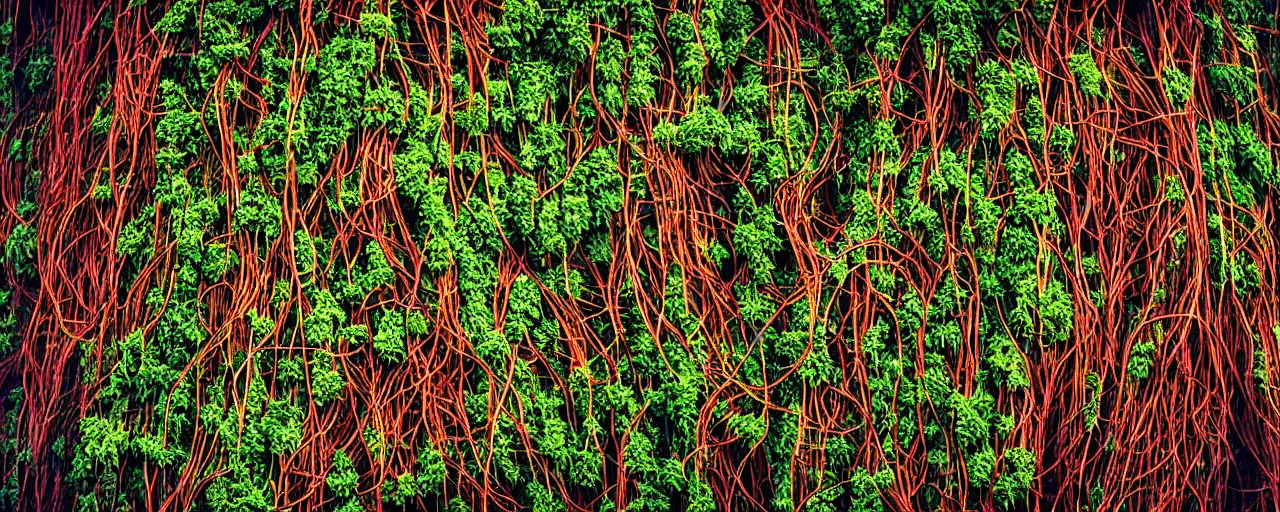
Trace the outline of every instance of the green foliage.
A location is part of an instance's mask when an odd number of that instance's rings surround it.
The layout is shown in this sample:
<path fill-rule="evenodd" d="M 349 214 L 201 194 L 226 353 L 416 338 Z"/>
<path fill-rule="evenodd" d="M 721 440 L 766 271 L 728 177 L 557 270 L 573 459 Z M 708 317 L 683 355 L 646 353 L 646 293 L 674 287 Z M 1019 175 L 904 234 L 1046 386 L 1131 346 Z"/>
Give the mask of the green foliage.
<path fill-rule="evenodd" d="M 26 87 L 29 92 L 34 93 L 42 92 L 50 86 L 53 80 L 54 64 L 54 59 L 49 45 L 39 45 L 28 56 L 23 73 L 26 79 Z"/>
<path fill-rule="evenodd" d="M 684 153 L 697 153 L 713 147 L 719 147 L 723 152 L 728 152 L 726 148 L 727 134 L 732 131 L 729 122 L 722 113 L 707 104 L 702 104 L 696 108 L 682 119 L 677 131 L 676 142 Z"/>
<path fill-rule="evenodd" d="M 379 358 L 389 363 L 400 363 L 404 361 L 407 351 L 404 312 L 396 310 L 382 310 L 378 317 L 376 333 L 373 338 L 373 348 Z"/>
<path fill-rule="evenodd" d="M 1209 83 L 1212 89 L 1221 93 L 1243 105 L 1252 102 L 1255 96 L 1255 84 L 1252 70 L 1240 64 L 1222 64 L 1209 66 L 1208 71 Z"/>
<path fill-rule="evenodd" d="M 1074 76 L 1081 92 L 1087 97 L 1105 98 L 1110 94 L 1103 90 L 1103 76 L 1094 59 L 1093 54 L 1089 51 L 1081 51 L 1072 55 L 1068 62 L 1068 67 Z"/>
<path fill-rule="evenodd" d="M 1001 129 L 1008 125 L 1015 109 L 1015 99 L 1016 87 L 1013 75 L 996 61 L 988 60 L 979 65 L 976 76 L 977 80 L 976 90 L 983 106 L 980 116 L 982 134 L 987 137 L 994 136 Z"/>
<path fill-rule="evenodd" d="M 560 101 L 563 91 L 554 85 L 560 82 L 560 71 L 547 62 L 540 61 L 525 61 L 514 64 L 511 69 L 511 73 L 513 85 L 515 109 L 519 119 L 529 123 L 534 123 L 542 119 L 547 103 L 554 104 Z"/>
<path fill-rule="evenodd" d="M 268 335 L 275 330 L 275 323 L 270 316 L 259 316 L 256 310 L 250 310 L 247 315 L 251 330 L 255 338 L 262 338 Z"/>
<path fill-rule="evenodd" d="M 416 481 L 416 485 L 420 494 L 443 494 L 446 475 L 446 465 L 443 455 L 428 438 L 418 452 L 418 457 L 417 461 L 420 468 Z"/>
<path fill-rule="evenodd" d="M 398 134 L 404 129 L 403 116 L 406 108 L 404 94 L 394 89 L 386 82 L 377 87 L 367 89 L 364 96 L 363 105 L 364 116 L 361 125 L 367 128 L 385 127 L 393 134 Z"/>
<path fill-rule="evenodd" d="M 1163 179 L 1164 195 L 1166 200 L 1174 202 L 1184 202 L 1186 199 L 1186 192 L 1180 179 L 1176 176 L 1172 175 L 1168 175 Z"/>
<path fill-rule="evenodd" d="M 473 93 L 470 97 L 466 109 L 454 112 L 454 121 L 457 126 L 469 135 L 474 137 L 482 135 L 490 129 L 490 110 L 486 99 L 480 93 Z"/>
<path fill-rule="evenodd" d="M 390 17 L 381 13 L 367 10 L 360 14 L 359 24 L 361 31 L 366 32 L 380 38 L 385 38 L 394 36 L 395 30 L 395 26 Z M 371 6 L 366 5 L 366 10 Z"/>
<path fill-rule="evenodd" d="M 984 392 L 979 391 L 969 398 L 957 393 L 951 395 L 949 407 L 954 411 L 956 436 L 961 445 L 965 447 L 973 447 L 987 439 L 991 427 L 990 422 L 993 416 L 994 398 Z"/>
<path fill-rule="evenodd" d="M 524 169 L 531 172 L 542 169 L 546 171 L 550 180 L 557 181 L 563 179 L 568 169 L 568 163 L 566 157 L 566 142 L 561 134 L 562 127 L 552 123 L 539 123 L 521 147 L 521 164 Z"/>
<path fill-rule="evenodd" d="M 937 29 L 937 39 L 944 49 L 948 65 L 956 70 L 965 70 L 971 65 L 974 58 L 982 50 L 982 44 L 978 34 L 978 19 L 982 14 L 980 5 L 972 0 L 942 0 L 934 3 L 934 13 Z"/>
<path fill-rule="evenodd" d="M 326 487 L 337 497 L 343 498 L 355 496 L 359 481 L 359 476 L 349 456 L 342 450 L 336 450 L 334 454 L 331 468 L 325 478 Z"/>
<path fill-rule="evenodd" d="M 889 60 L 896 60 L 903 49 L 903 39 L 910 35 L 910 28 L 906 22 L 906 17 L 899 17 L 892 23 L 883 26 L 876 40 L 874 53 L 878 58 Z"/>
<path fill-rule="evenodd" d="M 965 461 L 966 470 L 968 475 L 970 485 L 976 488 L 986 488 L 991 485 L 993 476 L 995 471 L 995 455 L 991 448 L 988 446 L 979 451 L 968 456 Z"/>
<path fill-rule="evenodd" d="M 4 246 L 3 263 L 7 264 L 19 274 L 29 277 L 36 277 L 35 263 L 37 247 L 37 231 L 35 226 L 20 223 L 15 225 L 6 240 Z"/>
<path fill-rule="evenodd" d="M 305 113 L 305 131 L 294 139 L 300 150 L 299 182 L 312 184 L 316 172 L 330 161 L 334 152 L 343 145 L 361 122 L 368 74 L 374 69 L 377 59 L 373 41 L 343 33 L 333 38 L 320 51 L 319 57 L 314 63 L 315 81 L 302 101 L 300 110 Z"/>
<path fill-rule="evenodd" d="M 235 229 L 243 229 L 261 233 L 268 239 L 276 238 L 280 234 L 282 212 L 280 202 L 267 191 L 259 181 L 251 179 L 248 188 L 243 191 L 240 197 L 240 201 L 233 216 L 233 225 Z"/>
<path fill-rule="evenodd" d="M 777 236 L 776 229 L 777 221 L 771 205 L 747 206 L 733 233 L 735 249 L 737 253 L 746 257 L 752 278 L 759 282 L 769 282 L 776 267 L 774 256 L 782 247 L 782 240 Z"/>
<path fill-rule="evenodd" d="M 332 354 L 326 351 L 321 350 L 314 352 L 311 360 L 310 373 L 311 377 L 310 388 L 313 400 L 319 407 L 341 397 L 342 393 L 346 386 L 346 382 L 341 372 L 334 368 L 334 359 Z"/>
<path fill-rule="evenodd" d="M 417 496 L 416 481 L 412 473 L 403 473 L 394 479 L 388 479 L 383 481 L 382 490 L 383 501 L 389 503 L 399 506 L 403 506 Z"/>
<path fill-rule="evenodd" d="M 531 43 L 543 24 L 546 17 L 538 0 L 513 0 L 504 4 L 501 23 L 492 25 L 487 29 L 488 37 L 492 40 L 494 45 L 500 48 L 513 48 L 519 45 Z"/>
<path fill-rule="evenodd" d="M 993 487 L 996 500 L 1005 509 L 1013 509 L 1018 501 L 1025 500 L 1036 474 L 1037 458 L 1035 453 L 1025 448 L 1019 447 L 1014 447 L 1006 450 L 1003 456 L 1002 470 Z"/>
<path fill-rule="evenodd" d="M 1052 150 L 1061 154 L 1065 157 L 1069 155 L 1073 152 L 1076 141 L 1075 133 L 1068 127 L 1063 125 L 1055 125 L 1048 141 L 1048 145 Z"/>
<path fill-rule="evenodd" d="M 1175 66 L 1170 66 L 1163 69 L 1162 76 L 1166 97 L 1175 108 L 1182 108 L 1190 98 L 1192 93 L 1193 87 L 1192 78 Z"/>
<path fill-rule="evenodd" d="M 1062 343 L 1068 340 L 1074 325 L 1074 303 L 1070 294 L 1062 281 L 1052 280 L 1040 294 L 1037 309 L 1041 321 L 1044 337 L 1050 341 Z"/>
<path fill-rule="evenodd" d="M 1262 350 L 1255 350 L 1253 357 L 1252 376 L 1260 389 L 1266 390 L 1269 385 L 1269 361 L 1266 352 Z"/>
<path fill-rule="evenodd" d="M 1089 389 L 1090 397 L 1083 412 L 1085 425 L 1088 430 L 1092 430 L 1097 425 L 1097 421 L 1099 417 L 1102 391 L 1101 382 L 1099 376 L 1095 373 L 1089 372 L 1086 376 L 1086 387 Z"/>
<path fill-rule="evenodd" d="M 336 341 L 335 336 L 345 323 L 347 318 L 344 310 L 338 305 L 336 300 L 328 289 L 320 289 L 315 291 L 313 297 L 309 297 L 312 302 L 311 310 L 306 316 L 303 323 L 305 337 L 310 344 L 321 345 Z"/>
<path fill-rule="evenodd" d="M 366 260 L 364 271 L 356 276 L 356 283 L 366 294 L 380 287 L 390 286 L 394 283 L 395 275 L 391 268 L 380 244 L 375 241 L 371 241 L 366 244 L 364 252 Z"/>
<path fill-rule="evenodd" d="M 655 142 L 661 145 L 668 145 L 676 142 L 679 132 L 677 126 L 665 120 L 661 120 L 654 128 L 652 132 L 652 137 Z"/>
<path fill-rule="evenodd" d="M 1146 379 L 1149 375 L 1152 367 L 1156 349 L 1154 342 L 1148 340 L 1135 343 L 1130 350 L 1127 366 L 1127 372 L 1131 378 L 1140 381 Z"/>
<path fill-rule="evenodd" d="M 542 295 L 536 283 L 526 275 L 520 275 L 514 281 L 510 291 L 505 328 L 508 337 L 518 341 L 530 335 L 533 328 L 543 320 L 541 307 Z"/>
<path fill-rule="evenodd" d="M 881 490 L 893 486 L 895 482 L 895 474 L 890 468 L 883 468 L 873 474 L 864 467 L 857 467 L 853 472 L 850 487 L 851 506 L 849 510 L 861 512 L 881 512 L 886 510 L 884 502 L 880 495 Z"/>
<path fill-rule="evenodd" d="M 266 411 L 261 421 L 271 452 L 278 455 L 297 450 L 301 441 L 303 412 L 300 406 L 283 400 L 272 400 L 268 402 Z"/>
<path fill-rule="evenodd" d="M 884 3 L 879 1 L 855 0 L 820 0 L 817 4 L 819 13 L 831 31 L 833 42 L 842 53 L 852 53 L 862 48 L 866 41 L 879 32 L 885 15 Z"/>
<path fill-rule="evenodd" d="M 14 101 L 14 93 L 12 85 L 14 82 L 14 74 L 11 57 L 6 54 L 0 54 L 0 107 L 7 110 L 12 108 Z M 12 26 L 10 25 L 0 25 L 1 26 Z"/>
<path fill-rule="evenodd" d="M 1023 355 L 1016 345 L 1009 338 L 1002 336 L 996 336 L 994 342 L 988 346 L 986 360 L 992 369 L 997 384 L 1007 385 L 1010 389 L 1016 389 L 1029 387 L 1030 383 Z"/>
<path fill-rule="evenodd" d="M 81 419 L 79 424 L 81 439 L 73 466 L 73 475 L 87 477 L 91 475 L 92 468 L 91 464 L 96 465 L 109 471 L 113 471 L 119 467 L 120 459 L 127 445 L 128 435 L 123 423 L 96 416 L 88 416 Z"/>
<path fill-rule="evenodd" d="M 699 44 L 699 34 L 692 16 L 682 11 L 676 11 L 671 14 L 666 23 L 667 35 L 668 39 L 676 43 L 676 66 L 675 73 L 682 83 L 689 84 L 701 81 L 704 70 L 708 64 L 708 58 L 706 50 L 703 45 Z M 715 37 L 709 41 L 714 45 L 719 42 Z M 709 31 L 706 35 L 716 34 Z"/>

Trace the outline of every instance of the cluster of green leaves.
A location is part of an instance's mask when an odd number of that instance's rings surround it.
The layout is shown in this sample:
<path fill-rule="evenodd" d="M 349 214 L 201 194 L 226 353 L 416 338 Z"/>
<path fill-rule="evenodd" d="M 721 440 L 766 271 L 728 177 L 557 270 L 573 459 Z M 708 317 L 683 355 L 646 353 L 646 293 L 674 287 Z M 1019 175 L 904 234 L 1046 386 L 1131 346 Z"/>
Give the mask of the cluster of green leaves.
<path fill-rule="evenodd" d="M 1089 49 L 1083 49 L 1070 56 L 1068 67 L 1075 78 L 1081 93 L 1087 97 L 1106 98 L 1109 94 L 1108 90 L 1104 90 L 1105 85 L 1103 75 Z"/>
<path fill-rule="evenodd" d="M 1015 97 L 1019 87 L 1032 88 L 1039 83 L 1039 75 L 1026 62 L 1018 61 L 1013 62 L 1013 70 L 1008 70 L 997 61 L 988 60 L 979 65 L 975 74 L 977 91 L 982 107 L 980 114 L 981 132 L 984 136 L 992 137 L 1009 124 L 1016 109 Z"/>
<path fill-rule="evenodd" d="M 14 105 L 14 72 L 12 64 L 12 58 L 9 52 L 13 37 L 14 23 L 13 19 L 0 20 L 0 58 L 0 111 L 10 111 Z"/>
<path fill-rule="evenodd" d="M 1162 76 L 1166 96 L 1170 102 L 1175 108 L 1182 108 L 1190 98 L 1193 90 L 1193 85 L 1191 77 L 1175 66 L 1169 66 L 1164 69 Z"/>
<path fill-rule="evenodd" d="M 1258 197 L 1271 187 L 1280 186 L 1280 167 L 1273 159 L 1270 148 L 1261 141 L 1251 124 L 1241 122 L 1233 126 L 1222 120 L 1216 120 L 1211 123 L 1206 122 L 1198 123 L 1196 129 L 1203 177 L 1206 182 L 1213 183 L 1214 191 L 1231 202 L 1248 207 L 1256 203 Z M 1211 230 L 1216 227 L 1211 221 L 1208 226 Z"/>

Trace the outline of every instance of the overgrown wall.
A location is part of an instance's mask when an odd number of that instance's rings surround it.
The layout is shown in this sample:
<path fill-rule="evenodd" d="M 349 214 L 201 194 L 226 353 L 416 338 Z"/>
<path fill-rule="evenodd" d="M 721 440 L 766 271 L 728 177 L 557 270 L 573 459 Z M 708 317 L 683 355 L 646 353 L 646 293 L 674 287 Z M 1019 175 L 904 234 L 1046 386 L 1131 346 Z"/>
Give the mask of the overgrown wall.
<path fill-rule="evenodd" d="M 1276 5 L 1271 0 L 1059 2 L 1008 0 L 611 0 L 405 1 L 292 0 L 6 1 L 0 19 L 0 509 L 249 511 L 282 509 L 494 511 L 1273 510 L 1280 507 L 1280 310 L 1276 297 L 1280 120 Z"/>

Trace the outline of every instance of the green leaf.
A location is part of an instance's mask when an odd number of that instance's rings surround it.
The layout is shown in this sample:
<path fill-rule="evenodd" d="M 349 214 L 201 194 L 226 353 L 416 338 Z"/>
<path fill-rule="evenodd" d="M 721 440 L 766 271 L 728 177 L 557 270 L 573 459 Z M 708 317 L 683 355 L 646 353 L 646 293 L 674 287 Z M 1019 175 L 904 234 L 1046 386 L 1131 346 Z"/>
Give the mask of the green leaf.
<path fill-rule="evenodd" d="M 377 330 L 373 338 L 373 348 L 380 359 L 389 363 L 400 363 L 404 361 L 407 349 L 405 327 L 405 317 L 403 311 L 397 310 L 383 309 L 378 317 Z"/>

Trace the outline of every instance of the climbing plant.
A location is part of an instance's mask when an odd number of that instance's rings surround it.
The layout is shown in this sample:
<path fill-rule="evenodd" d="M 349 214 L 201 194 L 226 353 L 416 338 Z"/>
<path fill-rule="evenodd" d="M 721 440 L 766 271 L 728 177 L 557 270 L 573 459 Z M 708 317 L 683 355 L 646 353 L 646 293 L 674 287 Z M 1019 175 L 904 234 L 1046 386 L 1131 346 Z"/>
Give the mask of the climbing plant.
<path fill-rule="evenodd" d="M 1280 181 L 1275 2 L 880 0 L 504 0 L 112 0 L 104 2 L 6 2 L 0 17 L 0 510 L 489 510 L 580 511 L 1187 510 L 1266 509 L 1280 500 L 1280 405 L 1274 361 L 1280 356 L 1276 191 Z"/>

